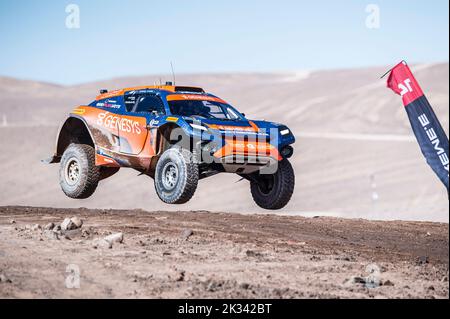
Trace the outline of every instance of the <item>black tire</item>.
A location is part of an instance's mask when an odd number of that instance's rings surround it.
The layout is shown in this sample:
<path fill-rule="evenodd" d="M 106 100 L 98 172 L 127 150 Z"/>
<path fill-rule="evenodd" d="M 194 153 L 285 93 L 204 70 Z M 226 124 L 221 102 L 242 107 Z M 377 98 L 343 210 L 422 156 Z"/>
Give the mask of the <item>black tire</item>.
<path fill-rule="evenodd" d="M 165 151 L 160 158 L 156 166 L 154 182 L 156 191 L 160 199 L 167 204 L 183 204 L 189 201 L 193 196 L 197 188 L 199 176 L 198 165 L 194 163 L 192 153 L 184 149 L 178 147 L 174 147 Z"/>
<path fill-rule="evenodd" d="M 269 210 L 277 210 L 286 206 L 292 197 L 295 185 L 295 177 L 293 169 L 291 165 L 287 159 L 284 159 L 278 163 L 278 168 L 276 174 L 268 175 L 256 174 L 252 177 L 250 185 L 252 196 L 256 204 L 262 208 Z"/>
<path fill-rule="evenodd" d="M 92 146 L 83 144 L 70 144 L 65 151 L 61 159 L 59 175 L 60 183 L 62 190 L 68 197 L 76 199 L 84 199 L 90 197 L 95 191 L 98 185 L 100 179 L 101 173 L 100 167 L 95 165 L 95 151 Z"/>

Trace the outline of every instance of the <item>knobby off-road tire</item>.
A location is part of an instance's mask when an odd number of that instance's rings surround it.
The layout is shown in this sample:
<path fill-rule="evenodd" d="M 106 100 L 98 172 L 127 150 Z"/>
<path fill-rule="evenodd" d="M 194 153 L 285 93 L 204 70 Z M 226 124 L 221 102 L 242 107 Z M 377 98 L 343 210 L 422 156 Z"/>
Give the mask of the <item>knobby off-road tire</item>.
<path fill-rule="evenodd" d="M 154 182 L 156 191 L 160 199 L 164 202 L 170 204 L 183 204 L 189 201 L 193 196 L 197 188 L 199 176 L 198 165 L 193 162 L 193 154 L 187 150 L 178 147 L 174 147 L 165 151 L 160 158 L 156 166 Z"/>
<path fill-rule="evenodd" d="M 290 163 L 287 159 L 284 159 L 278 163 L 278 169 L 276 173 L 271 175 L 255 175 L 250 184 L 251 192 L 253 198 L 256 204 L 262 208 L 270 210 L 277 210 L 286 206 L 292 197 L 295 185 L 295 177 L 293 169 Z"/>
<path fill-rule="evenodd" d="M 62 190 L 68 197 L 76 199 L 84 199 L 90 197 L 95 191 L 101 176 L 101 168 L 95 165 L 95 151 L 93 147 L 85 144 L 70 144 L 64 153 L 61 159 L 59 175 L 60 183 Z"/>

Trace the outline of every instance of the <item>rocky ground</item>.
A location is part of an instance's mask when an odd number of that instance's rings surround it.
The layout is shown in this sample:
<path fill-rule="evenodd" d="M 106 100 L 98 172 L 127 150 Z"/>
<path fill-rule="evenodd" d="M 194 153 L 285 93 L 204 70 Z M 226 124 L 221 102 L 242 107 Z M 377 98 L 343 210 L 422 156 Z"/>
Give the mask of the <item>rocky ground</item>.
<path fill-rule="evenodd" d="M 215 214 L 207 212 L 159 212 L 103 210 L 14 207 L 0 207 L 0 297 L 7 298 L 449 298 L 448 268 L 449 260 L 449 224 L 414 222 L 380 222 L 319 217 L 309 218 L 266 215 Z"/>

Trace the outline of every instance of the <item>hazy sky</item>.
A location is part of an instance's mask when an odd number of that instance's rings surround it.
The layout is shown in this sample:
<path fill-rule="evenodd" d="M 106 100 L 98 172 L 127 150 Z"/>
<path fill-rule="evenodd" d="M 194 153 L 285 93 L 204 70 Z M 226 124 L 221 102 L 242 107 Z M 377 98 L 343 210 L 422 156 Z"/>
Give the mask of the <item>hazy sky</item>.
<path fill-rule="evenodd" d="M 170 73 L 170 61 L 174 61 L 176 73 L 293 71 L 307 69 L 347 68 L 378 65 L 392 65 L 404 58 L 410 63 L 449 61 L 449 0 L 367 0 L 317 0 L 313 1 L 285 0 L 270 1 L 256 0 L 188 0 L 173 1 L 105 0 L 0 0 L 0 75 L 70 84 L 128 75 Z M 70 4 L 78 4 L 80 11 L 80 29 L 66 28 L 66 7 Z M 366 7 L 370 4 L 378 4 L 380 11 L 380 26 L 373 29 L 366 27 Z"/>

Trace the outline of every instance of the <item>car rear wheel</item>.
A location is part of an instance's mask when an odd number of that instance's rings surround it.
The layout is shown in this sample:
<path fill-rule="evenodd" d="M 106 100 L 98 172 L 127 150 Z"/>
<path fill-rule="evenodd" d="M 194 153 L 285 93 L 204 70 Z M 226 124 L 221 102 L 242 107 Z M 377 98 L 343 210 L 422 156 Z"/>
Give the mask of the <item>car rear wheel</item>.
<path fill-rule="evenodd" d="M 100 167 L 95 165 L 95 152 L 93 146 L 82 144 L 71 144 L 65 151 L 61 159 L 59 175 L 60 183 L 62 190 L 68 197 L 76 199 L 82 199 L 90 197 L 96 191 L 101 174 Z"/>
<path fill-rule="evenodd" d="M 197 188 L 199 175 L 198 169 L 198 165 L 194 163 L 192 153 L 184 149 L 178 147 L 174 147 L 165 151 L 160 158 L 156 166 L 154 183 L 156 191 L 160 199 L 164 202 L 170 204 L 183 204 L 189 201 L 193 196 Z"/>
<path fill-rule="evenodd" d="M 250 186 L 252 196 L 256 204 L 262 208 L 270 210 L 277 210 L 286 206 L 290 200 L 294 191 L 295 181 L 295 177 L 293 169 L 291 165 L 287 159 L 284 159 L 278 163 L 278 168 L 276 173 L 267 175 L 258 173 L 252 176 Z"/>

